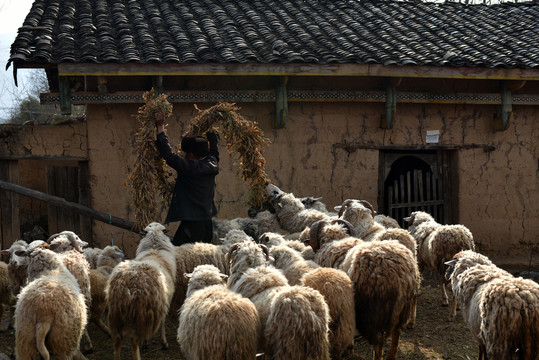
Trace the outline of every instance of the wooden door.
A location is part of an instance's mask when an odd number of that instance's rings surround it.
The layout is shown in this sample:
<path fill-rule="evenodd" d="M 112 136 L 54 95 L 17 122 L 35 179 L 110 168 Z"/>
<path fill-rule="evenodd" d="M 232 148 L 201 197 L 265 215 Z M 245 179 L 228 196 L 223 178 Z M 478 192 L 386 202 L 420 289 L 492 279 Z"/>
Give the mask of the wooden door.
<path fill-rule="evenodd" d="M 382 202 L 379 206 L 383 213 L 392 217 L 398 221 L 401 226 L 406 227 L 402 218 L 409 216 L 413 211 L 425 211 L 432 215 L 436 221 L 444 224 L 451 223 L 451 193 L 449 156 L 447 151 L 421 151 L 416 152 L 388 152 L 384 154 L 384 166 L 382 170 L 383 178 Z"/>
<path fill-rule="evenodd" d="M 87 164 L 83 161 L 70 166 L 59 166 L 53 165 L 47 166 L 47 190 L 48 194 L 60 197 L 70 202 L 79 203 L 83 205 L 89 206 L 89 194 L 87 180 Z M 66 230 L 73 231 L 84 240 L 90 242 L 91 232 L 91 220 L 73 211 L 53 206 L 48 206 L 48 225 L 50 234 L 54 234 Z"/>

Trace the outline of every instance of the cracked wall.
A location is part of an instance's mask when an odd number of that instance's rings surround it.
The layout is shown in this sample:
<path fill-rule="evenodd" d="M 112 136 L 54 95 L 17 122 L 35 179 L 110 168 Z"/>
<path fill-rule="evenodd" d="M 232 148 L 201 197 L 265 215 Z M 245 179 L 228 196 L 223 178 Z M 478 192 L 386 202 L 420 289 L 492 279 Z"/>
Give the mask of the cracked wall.
<path fill-rule="evenodd" d="M 455 147 L 457 162 L 453 164 L 458 182 L 454 187 L 459 206 L 454 211 L 459 222 L 469 227 L 473 233 L 480 250 L 493 257 L 499 256 L 508 262 L 506 254 L 521 264 L 527 264 L 530 251 L 538 242 L 539 231 L 538 172 L 538 126 L 535 106 L 514 106 L 515 116 L 508 130 L 500 132 L 493 131 L 493 122 L 499 107 L 491 105 L 443 105 L 399 104 L 397 108 L 398 117 L 394 129 L 386 130 L 379 128 L 380 116 L 384 110 L 384 104 L 376 103 L 298 102 L 289 104 L 289 118 L 285 129 L 273 129 L 274 108 L 272 103 L 242 103 L 240 113 L 247 119 L 257 122 L 270 142 L 265 153 L 267 173 L 274 183 L 287 192 L 292 192 L 297 196 L 321 196 L 330 210 L 347 198 L 361 198 L 376 204 L 378 191 L 379 151 L 375 148 L 387 146 L 405 147 L 425 145 L 426 130 L 440 130 L 440 144 Z M 133 105 L 119 106 L 89 106 L 88 133 L 92 201 L 98 211 L 109 212 L 122 218 L 135 219 L 132 204 L 125 182 L 134 161 L 134 136 L 137 126 L 135 117 L 138 107 Z M 234 159 L 227 155 L 225 146 L 221 143 L 221 171 L 217 178 L 216 201 L 220 218 L 247 217 L 247 186 L 238 177 Z M 192 104 L 174 104 L 174 112 L 167 126 L 171 147 L 176 148 L 184 131 L 196 113 Z M 132 235 L 104 224 L 97 223 L 94 227 L 98 241 L 104 246 L 113 239 L 134 251 L 136 244 Z M 367 148 L 350 151 L 333 147 L 338 143 L 356 144 Z M 491 145 L 495 150 L 485 151 L 481 148 L 461 148 L 472 145 Z M 539 266 L 539 259 L 532 258 L 533 266 Z M 168 225 L 173 232 L 178 227 L 176 223 Z M 199 104 L 202 109 L 210 107 Z"/>

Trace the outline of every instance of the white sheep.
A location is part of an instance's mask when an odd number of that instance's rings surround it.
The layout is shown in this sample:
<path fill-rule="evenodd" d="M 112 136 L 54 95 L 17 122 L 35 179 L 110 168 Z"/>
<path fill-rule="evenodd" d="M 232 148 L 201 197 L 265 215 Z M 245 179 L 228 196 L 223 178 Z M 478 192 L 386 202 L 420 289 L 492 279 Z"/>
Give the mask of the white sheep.
<path fill-rule="evenodd" d="M 374 347 L 374 359 L 382 359 L 382 351 L 386 336 L 391 335 L 391 345 L 387 359 L 396 359 L 401 327 L 409 321 L 415 321 L 409 318 L 415 313 L 414 309 L 417 299 L 420 277 L 417 263 L 410 250 L 396 240 L 388 241 L 376 241 L 366 242 L 352 249 L 353 258 L 348 274 L 354 285 L 355 293 L 356 325 L 359 331 Z"/>
<path fill-rule="evenodd" d="M 78 282 L 82 293 L 85 297 L 88 311 L 90 310 L 92 297 L 91 295 L 90 266 L 83 253 L 83 248 L 88 244 L 83 241 L 72 231 L 63 231 L 49 237 L 46 242 L 51 245 L 50 249 L 59 254 L 64 264 L 70 272 L 74 275 Z M 93 351 L 93 346 L 86 328 L 83 335 L 83 351 L 88 353 Z M 28 250 L 35 246 L 41 246 L 40 240 L 29 243 Z"/>
<path fill-rule="evenodd" d="M 347 235 L 346 224 L 334 222 L 321 221 L 316 223 L 311 228 L 310 240 L 312 248 L 316 251 L 315 260 L 320 264 L 330 264 L 346 272 L 354 285 L 355 296 L 356 325 L 358 330 L 374 347 L 374 353 L 375 359 L 381 359 L 385 336 L 391 335 L 392 341 L 390 352 L 388 358 L 395 358 L 400 334 L 400 327 L 407 322 L 409 327 L 413 327 L 415 320 L 415 310 L 420 281 L 418 266 L 415 258 L 410 250 L 395 240 L 380 241 L 376 240 L 368 242 L 352 237 L 342 237 Z M 327 255 L 328 259 L 322 257 Z"/>
<path fill-rule="evenodd" d="M 28 244 L 23 240 L 16 240 L 10 247 L 9 249 L 3 250 L 0 252 L 4 255 L 9 256 L 8 267 L 8 278 L 10 283 L 10 287 L 14 295 L 18 295 L 21 289 L 26 285 L 27 279 L 27 270 L 28 258 L 25 256 L 22 257 L 15 254 L 20 251 L 24 251 L 28 248 Z"/>
<path fill-rule="evenodd" d="M 264 335 L 259 339 L 259 348 L 264 349 L 270 359 L 329 359 L 329 341 L 328 336 L 329 310 L 322 295 L 316 290 L 303 286 L 290 286 L 281 272 L 274 267 L 268 265 L 269 257 L 269 250 L 263 245 L 251 241 L 234 244 L 227 255 L 230 262 L 230 276 L 228 280 L 228 285 L 230 289 L 250 299 L 256 305 Z"/>
<path fill-rule="evenodd" d="M 83 249 L 83 253 L 87 260 L 90 267 L 90 269 L 94 269 L 98 266 L 96 265 L 97 261 L 97 257 L 101 254 L 102 250 L 101 248 L 91 247 L 89 248 L 85 248 Z"/>
<path fill-rule="evenodd" d="M 463 309 L 463 316 L 472 334 L 478 342 L 479 348 L 479 359 L 512 359 L 515 354 L 521 359 L 539 359 L 539 285 L 534 281 L 513 276 L 509 273 L 493 264 L 486 256 L 467 250 L 456 254 L 451 261 L 447 262 L 446 277 L 450 280 L 453 291 Z"/>
<path fill-rule="evenodd" d="M 421 211 L 417 211 L 404 219 L 408 224 L 408 230 L 415 239 L 418 245 L 418 253 L 417 255 L 420 271 L 427 269 L 436 275 L 441 288 L 443 306 L 449 305 L 446 289 L 446 285 L 449 283 L 445 276 L 446 267 L 445 262 L 450 261 L 456 253 L 465 250 L 475 250 L 475 246 L 472 234 L 468 228 L 463 225 L 458 224 L 454 225 L 442 225 L 436 222 L 430 214 Z M 449 318 L 450 320 L 455 317 L 457 308 L 457 301 L 453 294 Z"/>
<path fill-rule="evenodd" d="M 185 300 L 188 284 L 188 279 L 183 275 L 186 273 L 191 273 L 197 265 L 210 264 L 216 266 L 223 274 L 229 274 L 229 266 L 226 257 L 231 244 L 251 238 L 243 230 L 230 230 L 222 240 L 220 245 L 205 243 L 190 243 L 175 247 L 174 252 L 176 263 L 176 273 L 175 292 L 170 307 L 168 317 L 174 326 L 178 328 L 178 318 L 177 314 Z"/>
<path fill-rule="evenodd" d="M 381 214 L 378 214 L 374 216 L 374 221 L 380 224 L 386 228 L 386 229 L 397 228 L 401 228 L 397 220 L 389 216 Z"/>
<path fill-rule="evenodd" d="M 53 356 L 59 359 L 86 359 L 79 351 L 79 345 L 82 335 L 87 323 L 87 311 L 85 299 L 75 278 L 63 263 L 59 255 L 45 248 L 38 247 L 31 251 L 18 251 L 19 255 L 29 256 L 28 273 L 29 283 L 21 291 L 18 298 L 15 314 L 16 344 L 16 355 L 19 360 L 36 359 L 39 353 L 45 360 L 49 360 Z"/>
<path fill-rule="evenodd" d="M 185 274 L 189 279 L 187 298 L 180 311 L 177 339 L 186 358 L 192 360 L 212 359 L 217 360 L 253 360 L 256 355 L 256 347 L 260 329 L 260 324 L 256 308 L 252 302 L 238 294 L 230 291 L 226 285 L 227 276 L 223 274 L 214 265 L 198 265 L 191 274 Z"/>
<path fill-rule="evenodd" d="M 111 333 L 109 328 L 103 321 L 103 317 L 108 306 L 105 292 L 107 281 L 115 266 L 126 258 L 125 257 L 123 251 L 116 246 L 111 246 L 109 245 L 102 249 L 96 260 L 97 268 L 89 270 L 91 297 L 92 299 L 90 308 L 91 320 L 101 330 L 111 337 Z"/>
<path fill-rule="evenodd" d="M 297 240 L 286 239 L 283 235 L 277 233 L 271 232 L 265 232 L 259 236 L 258 241 L 261 244 L 263 244 L 269 248 L 275 246 L 284 245 L 300 253 L 305 260 L 314 260 L 314 252 L 312 248 L 308 245 L 300 238 Z"/>
<path fill-rule="evenodd" d="M 335 218 L 327 212 L 305 207 L 305 206 L 298 197 L 297 199 L 292 193 L 286 193 L 277 188 L 270 183 L 265 190 L 269 196 L 269 201 L 275 210 L 280 226 L 291 233 L 298 233 L 298 234 L 318 220 Z"/>
<path fill-rule="evenodd" d="M 396 223 L 396 226 L 389 224 L 391 218 L 387 217 L 381 219 L 372 206 L 368 201 L 364 200 L 346 199 L 339 208 L 338 216 L 347 221 L 354 227 L 354 235 L 365 241 L 369 241 L 376 240 L 380 241 L 387 240 L 397 240 L 402 244 L 411 250 L 415 257 L 417 256 L 417 243 L 414 237 L 406 230 L 401 228 Z M 375 221 L 377 216 L 380 221 Z"/>
<path fill-rule="evenodd" d="M 150 338 L 160 328 L 162 347 L 168 348 L 165 327 L 165 320 L 174 291 L 174 286 L 176 275 L 176 262 L 174 256 L 174 247 L 169 237 L 164 234 L 165 227 L 158 223 L 154 222 L 145 227 L 146 236 L 142 238 L 137 247 L 135 259 L 121 262 L 114 269 L 107 282 L 106 293 L 109 310 L 108 320 L 114 344 L 114 360 L 119 360 L 122 341 L 126 338 L 132 338 L 132 351 L 133 359 L 140 360 L 140 344 Z"/>
<path fill-rule="evenodd" d="M 333 268 L 321 267 L 312 261 L 307 261 L 296 251 L 285 245 L 279 245 L 270 248 L 271 262 L 278 269 L 282 270 L 290 285 L 303 285 L 319 291 L 323 296 L 328 306 L 330 315 L 329 332 L 330 353 L 332 359 L 339 359 L 353 349 L 355 329 L 354 291 L 351 280 L 345 272 Z"/>
<path fill-rule="evenodd" d="M 8 265 L 4 262 L 0 261 L 0 324 L 2 321 L 6 305 L 9 309 L 9 319 L 7 327 L 9 329 L 13 327 L 14 314 L 16 301 L 17 300 L 13 293 L 11 289 L 10 283 L 8 275 Z"/>

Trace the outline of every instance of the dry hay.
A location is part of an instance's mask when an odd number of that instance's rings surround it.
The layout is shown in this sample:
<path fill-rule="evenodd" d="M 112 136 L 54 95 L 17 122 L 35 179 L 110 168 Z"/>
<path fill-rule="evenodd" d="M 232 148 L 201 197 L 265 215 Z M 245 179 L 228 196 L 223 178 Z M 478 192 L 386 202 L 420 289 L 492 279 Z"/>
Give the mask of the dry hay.
<path fill-rule="evenodd" d="M 137 116 L 140 126 L 136 134 L 136 159 L 133 169 L 128 179 L 135 208 L 135 221 L 138 227 L 156 220 L 158 212 L 158 193 L 162 204 L 169 204 L 174 186 L 174 177 L 161 157 L 155 145 L 155 114 L 161 112 L 168 118 L 172 113 L 172 106 L 168 101 L 166 95 L 162 94 L 156 97 L 153 90 L 142 95 L 145 103 L 139 110 Z M 265 138 L 263 132 L 258 128 L 257 123 L 245 119 L 237 112 L 241 109 L 230 103 L 219 103 L 205 110 L 200 110 L 195 106 L 198 112 L 190 124 L 184 136 L 202 136 L 210 130 L 218 133 L 225 139 L 228 153 L 232 156 L 237 156 L 239 161 L 235 163 L 240 177 L 249 186 L 249 192 L 247 204 L 254 207 L 260 207 L 265 199 L 265 186 L 269 181 L 265 169 L 265 160 L 263 153 L 269 140 Z"/>
<path fill-rule="evenodd" d="M 143 94 L 144 105 L 138 109 L 137 119 L 139 123 L 139 128 L 135 135 L 135 151 L 136 157 L 134 165 L 127 182 L 130 187 L 130 192 L 133 199 L 135 210 L 135 225 L 139 229 L 156 220 L 158 213 L 158 204 L 161 199 L 162 204 L 169 203 L 173 189 L 172 174 L 155 145 L 156 133 L 154 118 L 156 113 L 164 113 L 167 119 L 172 113 L 172 105 L 168 102 L 166 94 L 162 94 L 156 97 L 153 89 Z"/>

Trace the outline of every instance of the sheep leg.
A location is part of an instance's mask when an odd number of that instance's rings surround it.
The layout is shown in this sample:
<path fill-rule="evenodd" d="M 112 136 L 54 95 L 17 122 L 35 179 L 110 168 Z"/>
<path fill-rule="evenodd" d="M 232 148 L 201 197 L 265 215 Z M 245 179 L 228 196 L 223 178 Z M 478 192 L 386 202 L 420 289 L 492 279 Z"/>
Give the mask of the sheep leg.
<path fill-rule="evenodd" d="M 114 338 L 114 360 L 121 360 L 120 354 L 121 350 L 122 340 L 121 336 L 117 335 L 115 335 Z"/>
<path fill-rule="evenodd" d="M 486 360 L 486 349 L 485 345 L 480 343 L 479 345 L 479 349 L 478 360 Z"/>
<path fill-rule="evenodd" d="M 97 317 L 96 315 L 93 320 L 97 327 L 105 333 L 110 337 L 111 337 L 111 332 L 109 328 L 103 321 L 101 317 Z"/>
<path fill-rule="evenodd" d="M 410 311 L 410 315 L 407 324 L 407 328 L 412 329 L 415 327 L 416 316 L 417 308 L 417 297 L 416 295 L 412 301 L 412 305 Z"/>
<path fill-rule="evenodd" d="M 377 334 L 376 339 L 374 346 L 374 350 L 373 359 L 376 360 L 383 360 L 383 351 L 384 339 L 383 334 Z"/>
<path fill-rule="evenodd" d="M 451 309 L 449 317 L 449 320 L 452 321 L 455 319 L 457 311 L 457 301 L 455 296 L 453 294 L 452 298 L 452 302 Z"/>
<path fill-rule="evenodd" d="M 89 336 L 87 328 L 85 328 L 83 334 L 84 352 L 88 354 L 93 352 L 93 345 L 91 340 Z"/>
<path fill-rule="evenodd" d="M 162 349 L 164 349 L 168 350 L 169 348 L 168 342 L 166 337 L 166 333 L 165 318 L 162 321 L 160 331 L 161 337 Z"/>
<path fill-rule="evenodd" d="M 445 283 L 441 280 L 440 279 L 440 284 L 442 295 L 442 306 L 449 306 L 448 298 L 446 290 Z"/>
<path fill-rule="evenodd" d="M 37 350 L 44 360 L 48 360 L 50 359 L 50 355 L 45 345 L 45 340 L 48 333 L 50 329 L 51 325 L 50 323 L 40 323 L 36 324 L 36 340 Z"/>
<path fill-rule="evenodd" d="M 80 349 L 77 349 L 77 350 L 73 357 L 73 360 L 87 360 L 87 358 L 81 353 Z M 70 359 L 65 359 L 68 360 Z"/>
<path fill-rule="evenodd" d="M 374 347 L 374 354 L 373 359 L 376 360 L 383 360 L 383 344 L 375 344 Z"/>
<path fill-rule="evenodd" d="M 387 360 L 395 360 L 397 356 L 398 346 L 400 335 L 400 329 L 399 327 L 395 327 L 391 332 L 391 347 L 387 357 Z"/>
<path fill-rule="evenodd" d="M 15 306 L 10 306 L 9 314 L 10 318 L 7 329 L 13 329 L 14 327 L 14 320 Z"/>
<path fill-rule="evenodd" d="M 132 354 L 133 360 L 141 360 L 140 355 L 140 351 L 139 347 L 138 340 L 134 338 L 132 338 Z"/>

